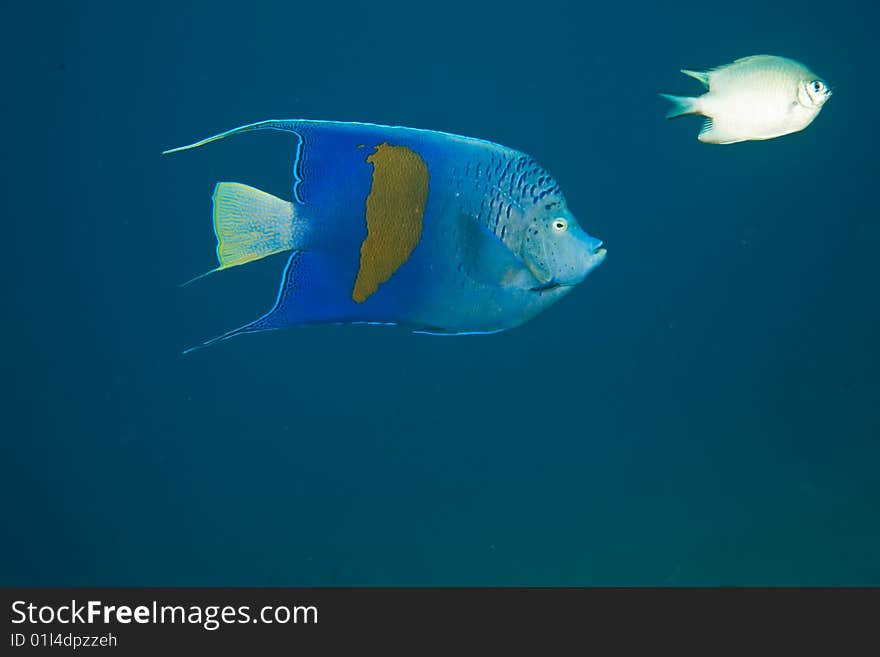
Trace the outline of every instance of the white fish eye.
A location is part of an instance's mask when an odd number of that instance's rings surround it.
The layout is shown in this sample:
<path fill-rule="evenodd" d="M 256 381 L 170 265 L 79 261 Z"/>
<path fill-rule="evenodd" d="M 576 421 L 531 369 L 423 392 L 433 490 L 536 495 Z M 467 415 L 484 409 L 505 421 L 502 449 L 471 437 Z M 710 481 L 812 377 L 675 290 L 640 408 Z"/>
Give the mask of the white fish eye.
<path fill-rule="evenodd" d="M 824 89 L 824 85 L 821 81 L 817 80 L 816 80 L 812 82 L 812 87 L 814 91 L 814 92 L 819 93 Z"/>
<path fill-rule="evenodd" d="M 567 229 L 568 225 L 567 221 L 562 218 L 553 219 L 552 226 L 555 231 L 560 233 L 565 231 Z"/>

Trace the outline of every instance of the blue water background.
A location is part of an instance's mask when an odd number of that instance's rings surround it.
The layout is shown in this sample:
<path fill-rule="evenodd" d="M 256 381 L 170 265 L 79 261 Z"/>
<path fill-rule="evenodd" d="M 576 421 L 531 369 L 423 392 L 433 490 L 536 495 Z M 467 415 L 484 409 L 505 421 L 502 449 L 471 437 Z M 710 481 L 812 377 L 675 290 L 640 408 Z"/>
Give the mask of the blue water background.
<path fill-rule="evenodd" d="M 878 179 L 876 8 L 867 2 L 744 2 L 615 3 L 309 3 L 297 2 L 3 3 L 2 78 L 3 279 L 4 283 L 0 583 L 25 585 L 880 584 L 880 346 Z M 567 298 L 522 328 L 489 337 L 433 338 L 382 327 L 319 327 L 245 337 L 183 357 L 182 349 L 255 318 L 273 303 L 284 258 L 273 258 L 178 289 L 177 284 L 215 265 L 210 196 L 216 180 L 242 181 L 289 199 L 293 141 L 277 132 L 246 135 L 173 157 L 159 152 L 247 122 L 292 117 L 363 121 L 437 129 L 498 141 L 532 154 L 557 177 L 580 224 L 607 244 L 608 260 Z M 778 140 L 721 147 L 698 143 L 698 118 L 667 122 L 658 92 L 697 93 L 700 85 L 677 72 L 763 52 L 799 58 L 832 83 L 836 93 L 808 130 Z"/>

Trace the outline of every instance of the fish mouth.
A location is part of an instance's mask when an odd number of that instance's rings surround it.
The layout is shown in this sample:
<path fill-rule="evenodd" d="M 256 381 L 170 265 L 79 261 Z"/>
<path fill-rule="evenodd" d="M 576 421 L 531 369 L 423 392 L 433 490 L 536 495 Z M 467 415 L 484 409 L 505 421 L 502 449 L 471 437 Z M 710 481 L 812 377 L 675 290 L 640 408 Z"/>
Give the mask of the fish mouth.
<path fill-rule="evenodd" d="M 587 268 L 583 276 L 579 280 L 571 282 L 562 282 L 555 279 L 552 279 L 546 283 L 529 288 L 531 291 L 540 292 L 545 292 L 559 288 L 572 287 L 578 284 L 597 266 L 605 259 L 607 251 L 605 248 L 600 248 L 603 242 L 599 241 L 592 249 L 587 257 Z"/>
<path fill-rule="evenodd" d="M 605 259 L 607 252 L 606 248 L 597 248 L 591 255 L 589 259 L 589 263 L 591 269 L 597 266 Z"/>

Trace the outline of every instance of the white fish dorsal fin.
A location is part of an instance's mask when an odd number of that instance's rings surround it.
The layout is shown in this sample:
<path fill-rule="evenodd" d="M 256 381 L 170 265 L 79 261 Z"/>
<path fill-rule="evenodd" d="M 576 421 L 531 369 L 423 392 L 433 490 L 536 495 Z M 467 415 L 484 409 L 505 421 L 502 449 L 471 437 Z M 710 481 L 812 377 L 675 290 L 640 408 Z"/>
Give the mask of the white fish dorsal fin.
<path fill-rule="evenodd" d="M 769 57 L 765 55 L 755 55 L 741 58 L 732 62 L 720 65 L 707 70 L 704 74 L 708 83 L 711 88 L 711 93 L 725 93 L 729 87 L 743 72 L 760 66 Z"/>
<path fill-rule="evenodd" d="M 779 59 L 779 58 L 769 55 L 758 54 L 760 55 L 753 55 L 740 58 L 729 64 L 717 68 L 720 69 L 735 65 L 754 63 L 762 61 L 773 61 Z"/>
<path fill-rule="evenodd" d="M 714 80 L 719 77 L 719 74 L 764 66 L 777 64 L 785 59 L 774 56 L 760 54 L 740 58 L 730 63 L 720 65 L 709 70 L 707 74 L 710 80 Z"/>
<path fill-rule="evenodd" d="M 681 69 L 681 73 L 682 73 L 699 81 L 704 87 L 708 88 L 710 84 L 709 79 L 711 74 L 707 71 Z"/>

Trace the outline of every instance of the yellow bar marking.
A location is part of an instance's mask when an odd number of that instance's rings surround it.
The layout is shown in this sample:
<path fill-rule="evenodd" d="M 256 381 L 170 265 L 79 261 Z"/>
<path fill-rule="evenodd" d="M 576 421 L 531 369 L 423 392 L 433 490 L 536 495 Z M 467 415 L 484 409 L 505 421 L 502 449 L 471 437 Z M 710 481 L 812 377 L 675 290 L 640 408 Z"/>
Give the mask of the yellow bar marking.
<path fill-rule="evenodd" d="M 373 165 L 372 184 L 366 203 L 367 235 L 360 248 L 360 265 L 352 293 L 353 300 L 361 304 L 369 297 L 405 263 L 420 240 L 429 188 L 429 176 L 427 166 L 419 154 L 405 146 L 391 146 L 387 142 L 375 147 L 375 151 L 365 160 Z"/>

